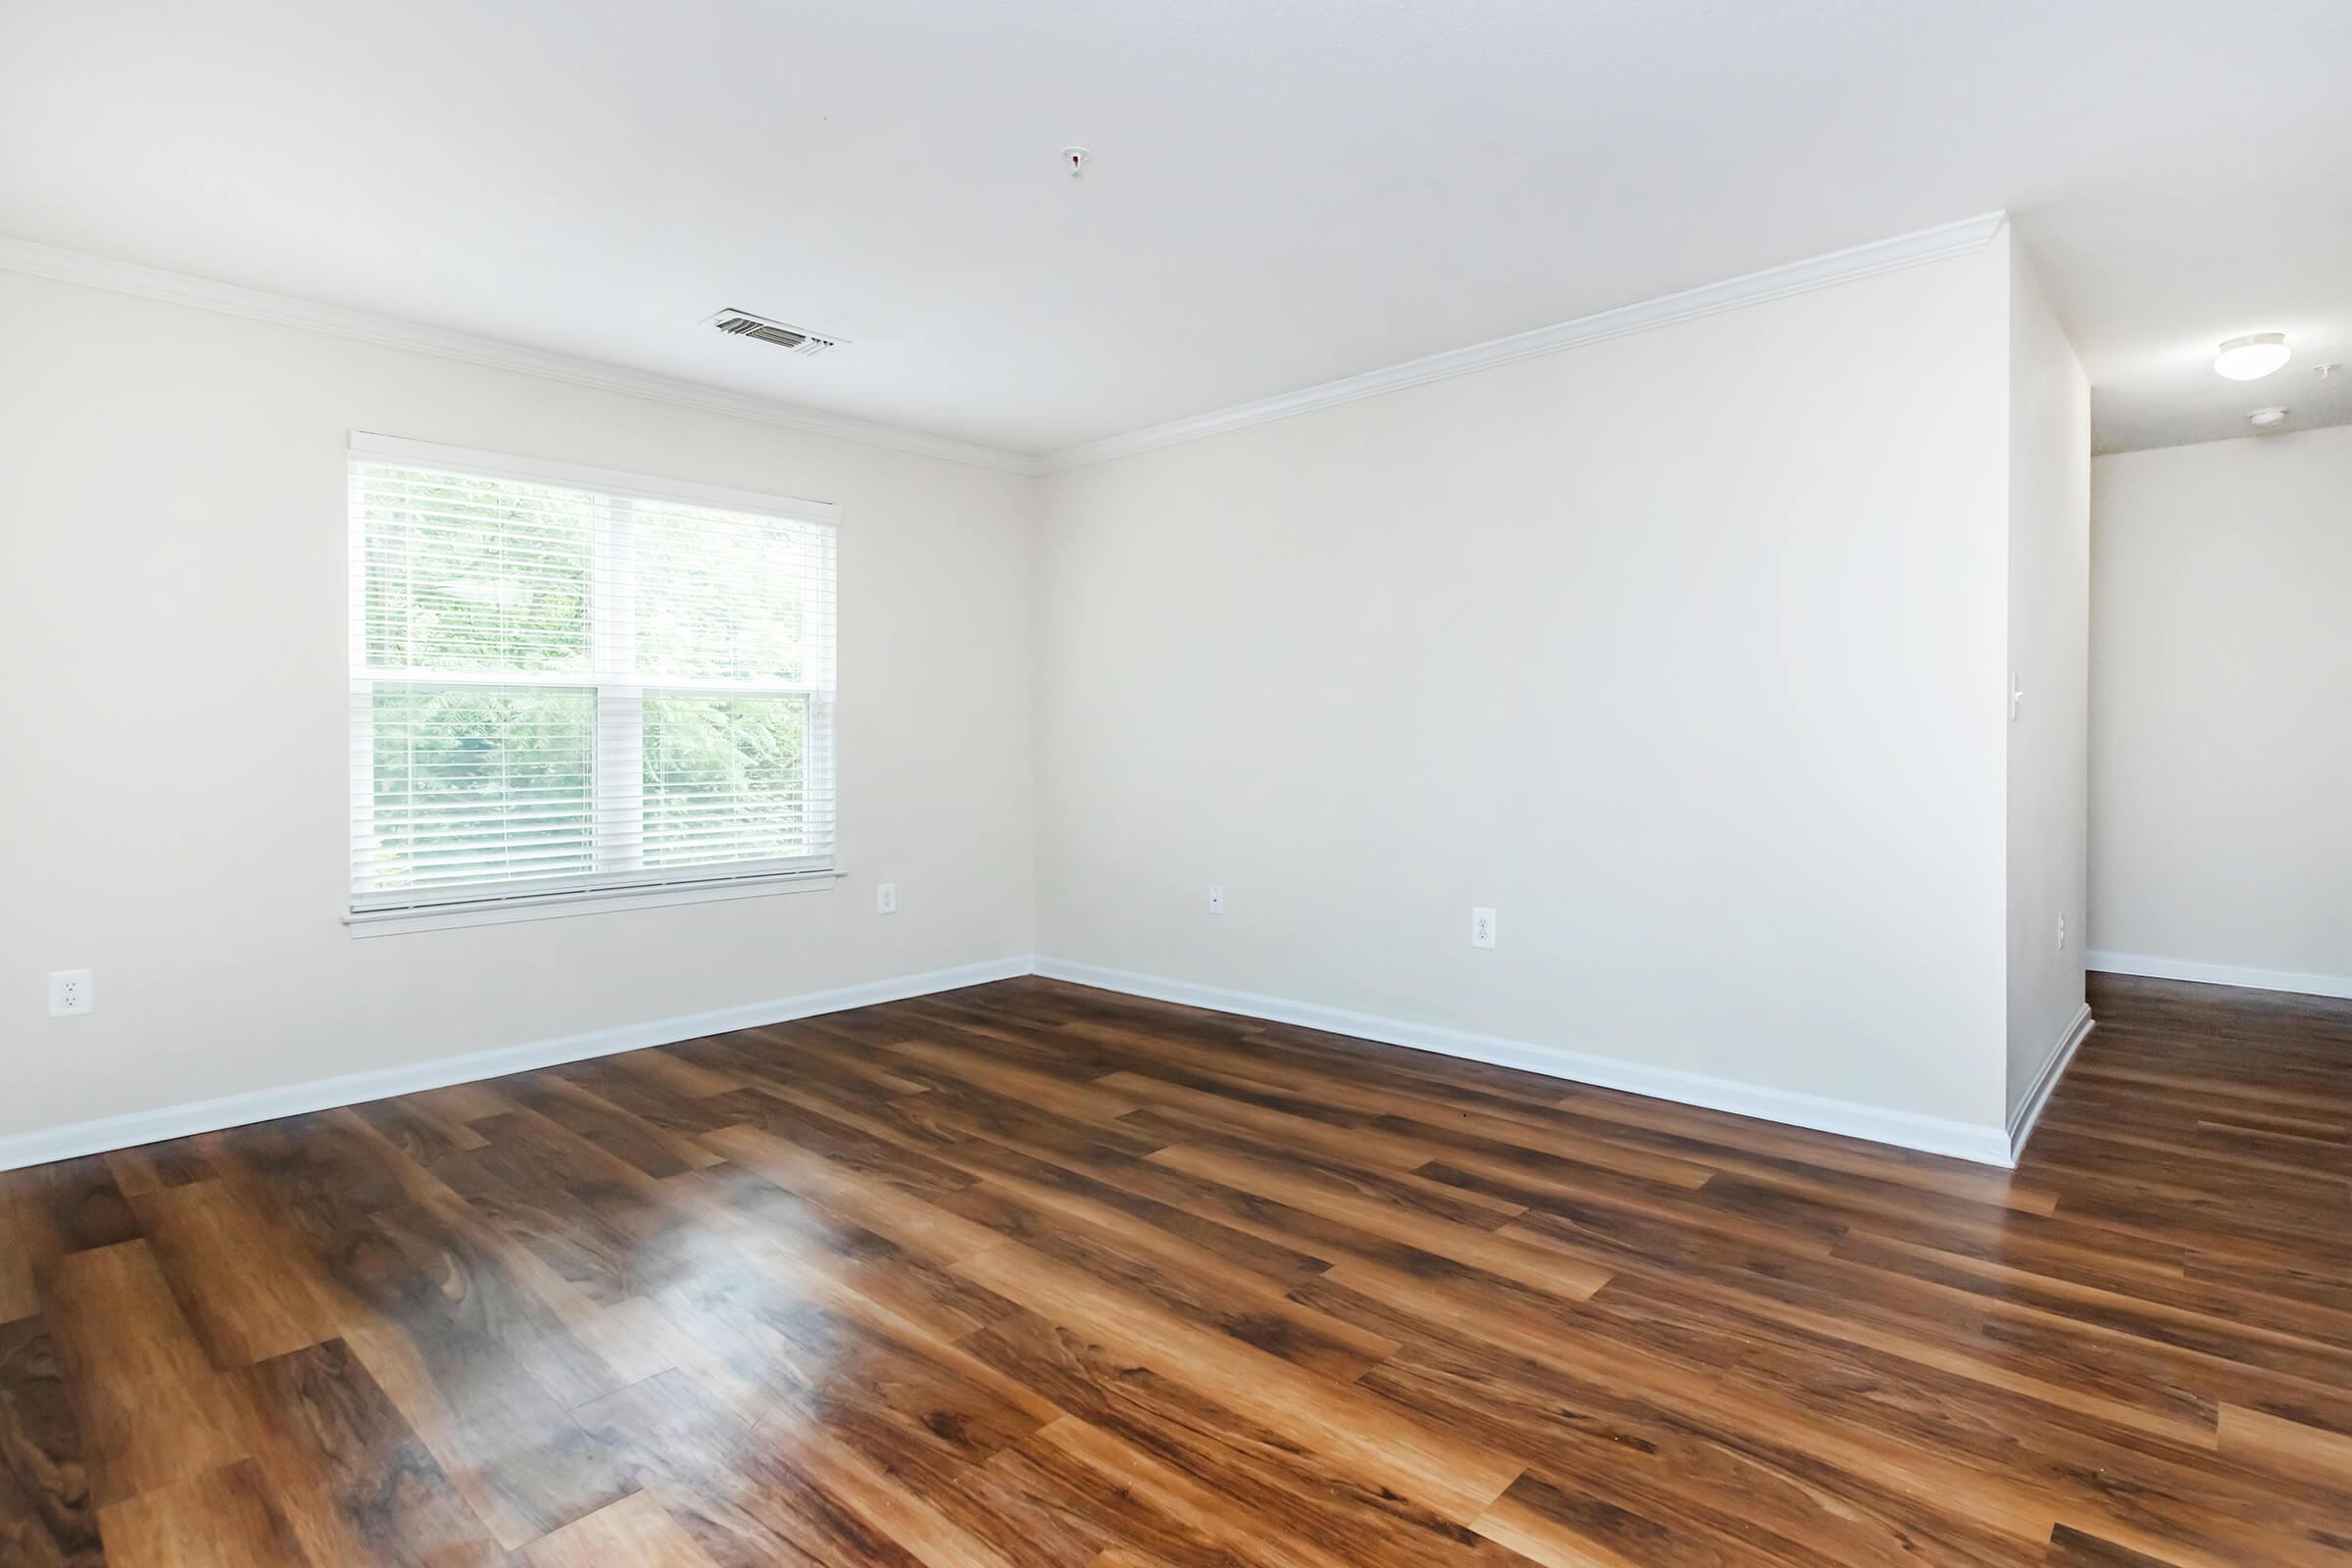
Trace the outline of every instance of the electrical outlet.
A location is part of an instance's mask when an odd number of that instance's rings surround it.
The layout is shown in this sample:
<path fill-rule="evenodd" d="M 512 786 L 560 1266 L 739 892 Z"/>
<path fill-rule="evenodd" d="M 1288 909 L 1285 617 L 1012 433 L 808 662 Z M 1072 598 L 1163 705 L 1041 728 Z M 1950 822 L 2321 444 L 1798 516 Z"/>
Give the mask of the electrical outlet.
<path fill-rule="evenodd" d="M 1210 884 L 1207 891 L 1207 911 L 1213 915 L 1222 915 L 1225 911 L 1225 896 L 1222 884 Z"/>
<path fill-rule="evenodd" d="M 2058 950 L 2065 950 L 2067 943 L 2067 924 L 2065 914 L 2060 914 L 2057 920 L 2056 936 Z"/>
<path fill-rule="evenodd" d="M 49 972 L 48 977 L 48 1011 L 51 1016 L 65 1016 L 86 1014 L 94 1010 L 94 972 L 87 969 Z"/>
<path fill-rule="evenodd" d="M 1471 945 L 1476 948 L 1493 949 L 1496 947 L 1496 916 L 1494 908 L 1474 907 L 1471 913 Z"/>
<path fill-rule="evenodd" d="M 876 889 L 876 913 L 885 915 L 895 913 L 898 906 L 898 898 L 895 883 L 880 883 Z"/>

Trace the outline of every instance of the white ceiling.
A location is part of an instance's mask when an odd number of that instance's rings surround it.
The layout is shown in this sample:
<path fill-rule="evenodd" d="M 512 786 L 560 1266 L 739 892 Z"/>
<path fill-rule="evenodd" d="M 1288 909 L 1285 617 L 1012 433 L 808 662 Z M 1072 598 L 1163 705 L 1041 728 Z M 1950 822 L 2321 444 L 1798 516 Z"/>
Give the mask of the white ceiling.
<path fill-rule="evenodd" d="M 2284 402 L 2298 425 L 2352 420 L 2352 377 L 2315 378 L 2316 363 L 2352 359 L 2352 14 L 2347 0 L 2077 0 L 1992 5 L 1984 0 L 514 0 L 322 6 L 315 0 L 23 0 L 0 7 L 0 233 L 480 334 L 1015 451 L 1041 454 L 2003 207 L 2040 265 L 2095 382 L 2099 444 L 2108 451 L 2243 434 L 2247 409 Z M 701 322 L 726 305 L 849 337 L 853 346 L 814 361 L 721 336 Z M 2209 370 L 2218 339 L 2264 328 L 2291 333 L 2294 364 L 2249 388 Z M 1082 181 L 1056 161 L 1072 141 L 1096 153 Z"/>

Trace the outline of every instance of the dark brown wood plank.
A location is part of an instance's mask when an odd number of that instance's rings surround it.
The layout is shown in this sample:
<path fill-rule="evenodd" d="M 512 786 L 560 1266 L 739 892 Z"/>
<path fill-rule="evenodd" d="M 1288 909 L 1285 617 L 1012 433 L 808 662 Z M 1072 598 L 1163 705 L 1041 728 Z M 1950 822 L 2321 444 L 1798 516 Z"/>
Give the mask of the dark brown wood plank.
<path fill-rule="evenodd" d="M 0 1562 L 12 1568 L 99 1568 L 106 1562 L 82 1438 L 67 1386 L 64 1363 L 44 1322 L 37 1317 L 0 1324 Z"/>
<path fill-rule="evenodd" d="M 41 1309 L 41 1283 L 50 1264 L 69 1253 L 108 1247 L 138 1238 L 140 1228 L 106 1156 L 93 1155 L 12 1171 L 0 1171 L 0 1322 L 37 1315 Z"/>
<path fill-rule="evenodd" d="M 517 1280 L 497 1231 L 354 1111 L 323 1118 L 346 1145 L 341 1161 L 369 1173 L 369 1202 L 350 1205 L 312 1191 L 308 1165 L 228 1152 L 232 1188 L 281 1221 L 277 1266 L 289 1281 L 305 1281 L 314 1323 L 325 1322 L 339 1354 L 361 1366 L 475 1515 L 504 1547 L 514 1548 L 615 1499 L 626 1491 L 609 1455 L 567 1416 L 564 1403 L 608 1393 L 625 1380 L 542 1298 Z"/>
<path fill-rule="evenodd" d="M 192 1140 L 179 1140 L 110 1152 L 104 1156 L 121 1192 L 128 1198 L 211 1179 L 217 1174 L 203 1156 Z"/>
<path fill-rule="evenodd" d="M 259 1363 L 233 1374 L 247 1406 L 258 1470 L 312 1563 L 339 1568 L 497 1568 L 506 1555 L 362 1364 L 339 1340 Z"/>

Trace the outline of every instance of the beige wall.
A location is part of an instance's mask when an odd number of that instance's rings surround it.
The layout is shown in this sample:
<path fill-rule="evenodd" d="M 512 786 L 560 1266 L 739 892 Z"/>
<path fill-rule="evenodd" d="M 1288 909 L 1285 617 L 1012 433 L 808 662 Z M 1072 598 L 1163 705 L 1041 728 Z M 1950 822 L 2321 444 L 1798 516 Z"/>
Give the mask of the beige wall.
<path fill-rule="evenodd" d="M 1031 936 L 1032 480 L 631 398 L 64 284 L 0 275 L 0 1135 L 1026 954 Z M 840 503 L 842 885 L 824 892 L 354 941 L 338 919 L 346 898 L 345 442 L 351 428 Z M 100 1006 L 86 1018 L 46 1017 L 44 972 L 94 966 Z M 871 887 L 896 880 L 901 912 L 876 917 Z"/>
<path fill-rule="evenodd" d="M 2008 1111 L 2014 1116 L 2077 1023 L 2084 1003 L 2087 803 L 2089 393 L 2085 375 L 2025 253 L 2013 248 L 2010 290 L 2009 668 L 2022 694 L 2008 731 Z"/>
<path fill-rule="evenodd" d="M 2091 930 L 2094 966 L 2352 996 L 2352 426 L 2102 457 L 2094 463 Z"/>
<path fill-rule="evenodd" d="M 2080 583 L 2081 375 L 2005 233 L 1982 251 L 1036 480 L 67 284 L 0 277 L 0 656 L 22 674 L 1 690 L 0 856 L 13 884 L 0 908 L 0 1050 L 39 1054 L 0 1101 L 0 1136 L 1029 955 L 1489 1042 L 1564 1072 L 1907 1141 L 1903 1117 L 1988 1148 L 2063 1004 L 2071 959 L 2036 961 L 2029 938 L 2081 891 L 2068 826 L 2069 583 Z M 352 427 L 841 504 L 843 885 L 833 891 L 354 941 L 345 931 L 344 440 Z M 97 969 L 97 1014 L 45 1018 L 39 976 L 69 965 Z M 1499 909 L 1499 947 L 1468 945 L 1470 906 Z M 2027 673 L 2026 724 L 2007 722 L 2010 668 Z M 900 883 L 901 913 L 873 914 L 872 883 Z"/>
<path fill-rule="evenodd" d="M 2007 255 L 2006 236 L 1984 251 L 1049 477 L 1042 566 L 1039 952 L 1050 956 L 1997 1129 L 2004 1113 Z M 1499 947 L 1468 946 L 1471 906 L 1499 910 Z M 1204 912 L 1208 883 L 1226 888 L 1228 914 Z"/>

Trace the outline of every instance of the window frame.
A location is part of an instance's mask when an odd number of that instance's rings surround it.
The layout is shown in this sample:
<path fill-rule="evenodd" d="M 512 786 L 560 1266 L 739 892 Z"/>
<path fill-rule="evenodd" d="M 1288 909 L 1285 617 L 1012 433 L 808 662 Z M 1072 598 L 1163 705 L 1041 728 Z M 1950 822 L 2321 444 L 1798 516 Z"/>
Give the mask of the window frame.
<path fill-rule="evenodd" d="M 831 888 L 844 874 L 838 863 L 838 507 L 826 503 L 352 431 L 345 456 L 349 609 L 347 677 L 352 816 L 346 836 L 345 922 L 354 936 L 542 918 Z M 600 528 L 591 548 L 590 659 L 586 673 L 393 669 L 368 664 L 367 529 L 353 495 L 361 464 L 391 464 L 485 478 L 558 486 L 593 493 L 612 516 L 639 500 L 743 513 L 824 528 L 825 575 L 835 612 L 830 634 L 800 680 L 690 679 L 642 680 L 633 666 L 634 582 L 616 546 L 626 541 L 613 526 Z M 593 868 L 588 878 L 552 879 L 546 887 L 513 883 L 377 893 L 363 887 L 356 847 L 374 797 L 374 743 L 361 695 L 399 681 L 445 686 L 538 687 L 590 693 L 594 711 L 591 747 L 597 776 L 612 768 L 619 790 L 591 787 Z M 807 704 L 805 791 L 829 801 L 830 828 L 823 853 L 793 858 L 722 861 L 662 869 L 606 862 L 607 846 L 643 841 L 645 705 L 661 697 L 728 695 L 802 696 Z"/>

